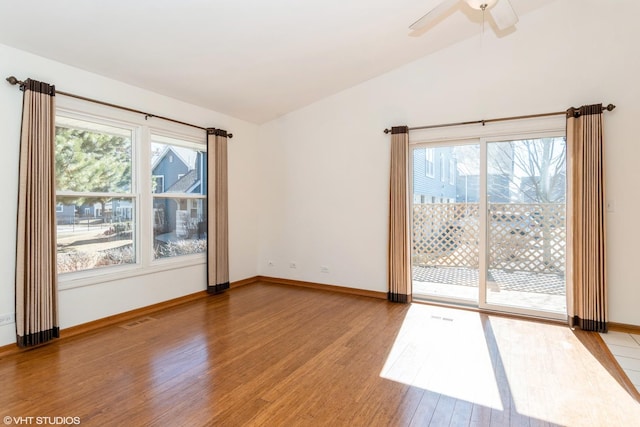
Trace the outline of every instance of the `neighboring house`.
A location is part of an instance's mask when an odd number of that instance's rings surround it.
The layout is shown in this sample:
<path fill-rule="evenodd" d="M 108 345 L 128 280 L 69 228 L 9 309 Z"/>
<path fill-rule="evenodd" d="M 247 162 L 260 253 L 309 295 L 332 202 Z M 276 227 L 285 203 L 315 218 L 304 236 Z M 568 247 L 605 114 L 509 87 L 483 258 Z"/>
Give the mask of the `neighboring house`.
<path fill-rule="evenodd" d="M 206 194 L 206 183 L 203 177 L 203 172 L 206 168 L 206 156 L 201 152 L 197 152 L 193 167 L 172 146 L 166 146 L 162 152 L 155 156 L 152 163 L 153 193 L 176 193 L 176 198 L 154 197 L 153 203 L 154 215 L 154 231 L 156 236 L 175 232 L 176 237 L 185 237 L 190 233 L 188 229 L 196 229 L 200 235 L 204 218 L 203 201 L 196 199 L 187 199 L 178 196 L 186 194 Z"/>
<path fill-rule="evenodd" d="M 456 183 L 458 178 L 457 165 L 456 160 L 453 155 L 452 147 L 438 147 L 436 148 L 420 148 L 413 150 L 413 187 L 414 203 L 455 203 L 457 198 Z"/>
<path fill-rule="evenodd" d="M 127 200 L 112 200 L 103 204 L 98 202 L 93 201 L 80 204 L 66 204 L 58 203 L 56 206 L 56 217 L 58 225 L 68 225 L 73 224 L 78 220 L 84 220 L 94 218 L 100 218 L 107 222 L 117 222 L 131 220 L 133 217 L 133 207 L 131 202 Z"/>
<path fill-rule="evenodd" d="M 182 177 L 188 173 L 190 169 L 186 160 L 172 147 L 167 145 L 162 152 L 155 156 L 152 163 L 152 177 L 153 193 L 163 193 L 174 184 Z"/>
<path fill-rule="evenodd" d="M 56 217 L 58 225 L 62 225 L 73 224 L 75 220 L 76 214 L 76 205 L 70 205 L 59 203 L 56 206 Z"/>

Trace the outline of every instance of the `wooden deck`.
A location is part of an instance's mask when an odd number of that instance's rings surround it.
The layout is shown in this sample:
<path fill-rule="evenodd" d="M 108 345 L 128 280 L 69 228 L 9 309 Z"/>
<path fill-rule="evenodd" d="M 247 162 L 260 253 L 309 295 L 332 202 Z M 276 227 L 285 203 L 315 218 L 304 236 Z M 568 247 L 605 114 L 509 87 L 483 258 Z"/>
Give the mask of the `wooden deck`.
<path fill-rule="evenodd" d="M 258 283 L 237 288 L 218 296 L 206 297 L 129 321 L 0 359 L 0 417 L 79 417 L 82 426 L 170 426 L 239 425 L 278 426 L 306 425 L 393 426 L 413 425 L 428 426 L 634 426 L 640 419 L 640 405 L 625 383 L 597 334 L 571 332 L 567 327 L 419 304 L 403 305 L 372 298 L 280 285 Z"/>

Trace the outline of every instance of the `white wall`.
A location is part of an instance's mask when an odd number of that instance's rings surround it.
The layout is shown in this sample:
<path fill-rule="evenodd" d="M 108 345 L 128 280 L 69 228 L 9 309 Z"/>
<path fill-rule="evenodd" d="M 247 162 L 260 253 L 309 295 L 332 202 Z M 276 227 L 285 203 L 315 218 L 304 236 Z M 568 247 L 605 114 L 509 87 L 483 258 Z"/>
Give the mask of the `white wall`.
<path fill-rule="evenodd" d="M 114 103 L 199 125 L 226 129 L 234 134 L 229 146 L 230 278 L 232 282 L 257 275 L 257 211 L 255 207 L 257 172 L 257 126 L 237 119 L 153 93 L 11 48 L 0 45 L 0 118 L 0 140 L 3 144 L 0 159 L 0 178 L 3 204 L 0 214 L 3 237 L 0 241 L 0 315 L 14 312 L 15 242 L 17 202 L 19 144 L 22 92 L 4 81 L 5 76 L 14 75 L 21 79 L 31 78 L 54 84 L 60 90 Z M 64 328 L 206 289 L 206 274 L 203 264 L 153 274 L 60 291 L 60 325 Z M 0 346 L 15 342 L 15 323 L 0 327 Z"/>
<path fill-rule="evenodd" d="M 606 164 L 608 177 L 607 198 L 615 200 L 616 210 L 608 216 L 609 301 L 610 321 L 640 325 L 640 270 L 637 259 L 640 229 L 637 219 L 640 208 L 637 185 L 640 180 L 640 144 L 636 127 L 640 111 L 640 91 L 637 79 L 640 74 L 640 56 L 638 52 L 640 3 L 630 0 L 607 2 L 599 0 L 567 0 L 556 2 L 522 17 L 516 32 L 498 40 L 489 29 L 482 42 L 476 37 L 347 90 L 261 126 L 260 137 L 261 179 L 259 273 L 265 275 L 325 283 L 386 292 L 388 204 L 389 137 L 381 133 L 385 127 L 404 124 L 414 126 L 563 110 L 568 107 L 600 102 L 617 104 L 618 109 L 605 115 Z M 320 265 L 329 266 L 330 273 L 320 273 Z M 291 261 L 298 263 L 296 269 L 288 268 Z"/>

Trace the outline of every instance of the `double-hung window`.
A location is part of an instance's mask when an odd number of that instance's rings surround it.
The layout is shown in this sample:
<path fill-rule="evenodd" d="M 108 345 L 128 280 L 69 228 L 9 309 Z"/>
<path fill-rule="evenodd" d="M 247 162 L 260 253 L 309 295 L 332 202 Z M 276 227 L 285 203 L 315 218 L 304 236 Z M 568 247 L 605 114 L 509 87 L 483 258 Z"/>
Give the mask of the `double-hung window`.
<path fill-rule="evenodd" d="M 135 217 L 138 201 L 133 189 L 134 130 L 124 125 L 108 124 L 97 119 L 93 120 L 77 119 L 58 115 L 56 122 L 55 148 L 57 244 L 57 262 L 59 274 L 99 268 L 115 265 L 136 263 L 136 222 Z"/>
<path fill-rule="evenodd" d="M 207 231 L 206 144 L 204 132 L 157 120 L 151 123 L 140 116 L 82 103 L 73 105 L 73 109 L 58 108 L 56 119 L 55 165 L 56 179 L 57 264 L 62 287 L 88 284 L 105 280 L 105 276 L 123 277 L 205 262 Z"/>

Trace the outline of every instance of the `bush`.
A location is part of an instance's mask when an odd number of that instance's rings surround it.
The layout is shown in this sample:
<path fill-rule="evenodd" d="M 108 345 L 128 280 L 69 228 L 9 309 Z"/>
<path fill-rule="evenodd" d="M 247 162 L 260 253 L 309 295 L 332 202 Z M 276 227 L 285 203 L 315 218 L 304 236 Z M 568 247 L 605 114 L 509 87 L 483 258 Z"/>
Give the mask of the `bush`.
<path fill-rule="evenodd" d="M 207 247 L 207 239 L 202 239 L 200 240 L 183 240 L 161 244 L 156 246 L 155 251 L 155 258 L 161 258 L 185 255 L 205 252 Z"/>
<path fill-rule="evenodd" d="M 128 245 L 123 247 L 106 250 L 100 253 L 101 257 L 96 264 L 97 267 L 104 266 L 126 264 L 135 263 L 135 254 L 132 245 Z"/>
<path fill-rule="evenodd" d="M 57 267 L 58 273 L 63 273 L 72 272 L 90 269 L 98 267 L 133 263 L 135 259 L 135 254 L 132 245 L 128 245 L 117 248 L 96 252 L 89 252 L 77 251 L 57 254 Z"/>
<path fill-rule="evenodd" d="M 70 252 L 66 253 L 57 253 L 57 269 L 58 273 L 64 273 L 71 272 L 93 268 L 100 257 L 100 253 L 76 252 Z"/>

